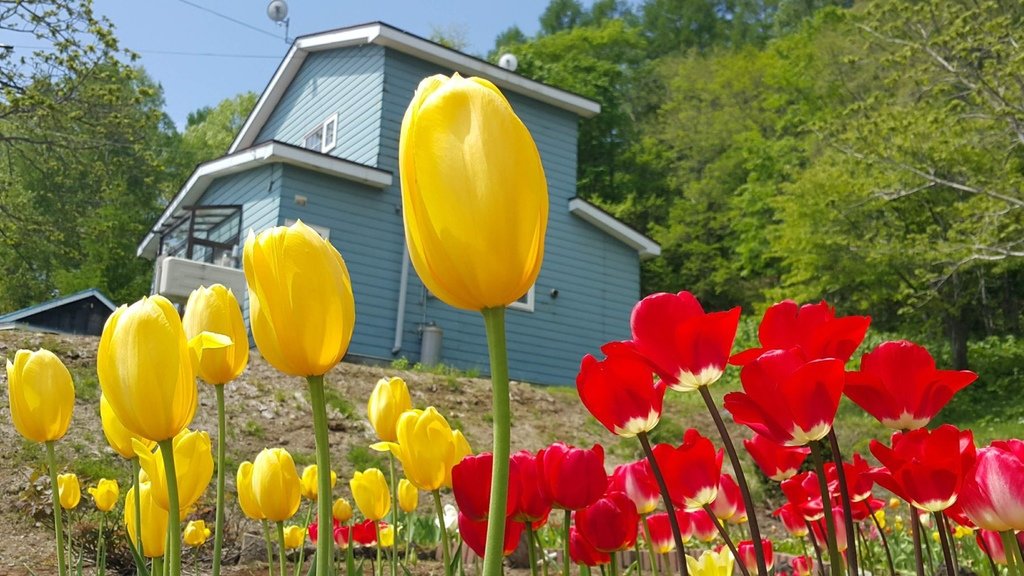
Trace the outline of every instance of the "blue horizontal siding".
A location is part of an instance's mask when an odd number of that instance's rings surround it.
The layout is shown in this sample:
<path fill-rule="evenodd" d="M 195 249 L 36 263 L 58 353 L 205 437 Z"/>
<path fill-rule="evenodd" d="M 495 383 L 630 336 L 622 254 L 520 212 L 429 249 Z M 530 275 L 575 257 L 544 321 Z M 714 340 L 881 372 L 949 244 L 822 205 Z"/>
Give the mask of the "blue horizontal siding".
<path fill-rule="evenodd" d="M 334 114 L 338 114 L 337 145 L 327 154 L 375 167 L 378 161 L 383 85 L 384 49 L 374 44 L 313 53 L 308 56 L 260 132 L 256 141 L 276 140 L 300 146 L 309 132 Z"/>

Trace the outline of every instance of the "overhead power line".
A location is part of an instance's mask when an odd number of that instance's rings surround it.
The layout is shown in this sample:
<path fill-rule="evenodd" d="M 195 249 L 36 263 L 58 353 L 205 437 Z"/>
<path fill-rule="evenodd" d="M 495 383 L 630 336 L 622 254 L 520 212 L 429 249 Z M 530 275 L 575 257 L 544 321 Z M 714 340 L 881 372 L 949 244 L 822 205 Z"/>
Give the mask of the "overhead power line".
<path fill-rule="evenodd" d="M 182 3 L 204 11 L 249 29 L 272 37 L 276 39 L 280 39 L 280 36 L 264 29 L 252 25 L 224 14 L 215 11 L 207 7 L 189 0 L 178 0 Z"/>

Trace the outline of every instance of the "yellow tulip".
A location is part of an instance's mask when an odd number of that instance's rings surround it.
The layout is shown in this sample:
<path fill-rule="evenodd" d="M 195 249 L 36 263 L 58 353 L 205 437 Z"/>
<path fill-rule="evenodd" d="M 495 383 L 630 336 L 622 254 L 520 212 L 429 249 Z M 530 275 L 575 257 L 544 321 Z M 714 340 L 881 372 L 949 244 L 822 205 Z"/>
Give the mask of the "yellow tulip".
<path fill-rule="evenodd" d="M 301 495 L 300 481 L 291 455 L 283 448 L 263 449 L 257 456 L 253 464 L 252 483 L 253 493 L 260 509 L 266 519 L 272 521 L 283 521 L 292 517 L 299 507 Z"/>
<path fill-rule="evenodd" d="M 61 507 L 66 510 L 71 510 L 77 507 L 81 498 L 80 484 L 76 475 L 72 473 L 67 474 L 61 474 L 57 476 L 57 480 L 59 493 L 59 499 Z"/>
<path fill-rule="evenodd" d="M 956 525 L 954 531 L 954 537 L 958 539 L 974 535 L 974 530 L 968 527 L 960 525 Z"/>
<path fill-rule="evenodd" d="M 369 397 L 367 405 L 367 411 L 368 417 L 379 439 L 383 441 L 392 442 L 396 440 L 396 426 L 398 418 L 404 412 L 413 408 L 408 388 L 403 379 L 396 377 L 379 379 Z"/>
<path fill-rule="evenodd" d="M 354 326 L 355 308 L 350 279 L 345 263 L 336 249 L 316 232 L 300 221 L 289 227 L 276 227 L 254 235 L 250 232 L 244 246 L 243 262 L 249 293 L 251 327 L 256 344 L 264 358 L 277 369 L 287 374 L 301 377 L 322 375 L 339 362 L 347 350 Z"/>
<path fill-rule="evenodd" d="M 879 528 L 884 529 L 886 526 L 886 517 L 885 510 L 880 508 L 880 509 L 874 511 L 873 514 L 877 523 Z"/>
<path fill-rule="evenodd" d="M 252 481 L 253 471 L 253 463 L 246 461 L 241 463 L 238 469 L 236 477 L 236 486 L 239 504 L 244 514 L 249 518 L 255 520 L 264 520 L 265 518 L 259 505 L 255 498 Z"/>
<path fill-rule="evenodd" d="M 541 267 L 548 214 L 547 185 L 539 153 L 530 134 L 496 86 L 481 78 L 463 78 L 457 74 L 450 78 L 439 75 L 422 80 L 403 118 L 399 148 L 399 166 L 402 192 L 404 223 L 411 261 L 427 289 L 453 307 L 472 310 L 504 306 L 523 296 L 534 283 Z"/>
<path fill-rule="evenodd" d="M 284 544 L 286 549 L 296 549 L 303 546 L 305 539 L 305 530 L 300 526 L 294 525 L 290 525 L 284 528 Z"/>
<path fill-rule="evenodd" d="M 214 466 L 210 437 L 205 431 L 190 431 L 186 429 L 174 438 L 173 450 L 179 502 L 179 516 L 183 518 L 204 493 L 213 476 Z M 140 465 L 152 484 L 153 494 L 156 504 L 169 511 L 166 471 L 160 447 L 154 452 L 150 452 L 142 443 L 134 442 Z"/>
<path fill-rule="evenodd" d="M 70 372 L 56 355 L 44 348 L 37 351 L 17 350 L 13 363 L 7 359 L 8 397 L 14 427 L 26 439 L 37 442 L 55 441 L 64 436 L 71 421 L 75 397 L 75 391 Z"/>
<path fill-rule="evenodd" d="M 403 477 L 399 482 L 398 487 L 398 500 L 400 509 L 407 513 L 413 512 L 418 507 L 418 489 L 410 482 Z"/>
<path fill-rule="evenodd" d="M 114 413 L 127 430 L 136 435 L 159 442 L 173 438 L 192 421 L 197 405 L 197 393 L 188 345 L 177 310 L 166 298 L 158 295 L 143 298 L 130 306 L 120 306 L 107 320 L 100 341 L 97 356 L 97 370 L 102 391 Z"/>
<path fill-rule="evenodd" d="M 231 290 L 219 284 L 214 284 L 208 288 L 201 286 L 190 294 L 182 321 L 187 339 L 191 339 L 206 332 L 224 335 L 232 340 L 231 344 L 222 348 L 211 350 L 204 350 L 197 367 L 197 375 L 207 383 L 217 385 L 224 384 L 238 377 L 245 369 L 249 356 L 249 345 L 247 333 L 239 303 Z"/>
<path fill-rule="evenodd" d="M 100 411 L 102 428 L 109 445 L 124 458 L 131 460 L 137 457 L 132 443 L 133 440 L 139 441 L 146 449 L 151 451 L 155 446 L 155 442 L 132 433 L 119 420 L 110 405 L 105 396 L 101 394 L 100 401 Z"/>
<path fill-rule="evenodd" d="M 468 443 L 460 432 L 453 432 L 444 417 L 433 407 L 429 407 L 425 410 L 414 409 L 404 412 L 399 418 L 397 425 L 397 442 L 379 442 L 370 447 L 376 450 L 388 450 L 401 461 L 406 476 L 418 489 L 432 491 L 451 485 L 451 468 L 470 452 Z"/>
<path fill-rule="evenodd" d="M 351 505 L 345 498 L 339 498 L 334 501 L 332 508 L 332 515 L 335 520 L 342 524 L 344 524 L 352 518 L 353 513 Z"/>
<path fill-rule="evenodd" d="M 87 491 L 93 497 L 96 508 L 102 512 L 108 512 L 116 505 L 119 495 L 119 488 L 116 480 L 106 479 L 100 479 L 96 487 L 90 487 Z"/>
<path fill-rule="evenodd" d="M 300 481 L 301 496 L 311 500 L 316 500 L 318 496 L 318 478 L 317 474 L 318 470 L 317 465 L 313 464 L 305 467 L 302 473 Z M 335 471 L 331 470 L 331 485 L 332 489 L 336 485 L 337 475 Z"/>
<path fill-rule="evenodd" d="M 205 521 L 201 520 L 193 520 L 186 525 L 183 536 L 183 540 L 185 544 L 194 548 L 203 545 L 212 534 L 211 530 L 205 525 Z"/>
<path fill-rule="evenodd" d="M 690 576 L 731 576 L 733 571 L 734 560 L 731 552 L 727 549 L 723 548 L 720 552 L 704 551 L 698 560 L 690 556 L 686 557 Z"/>
<path fill-rule="evenodd" d="M 374 521 L 379 521 L 385 518 L 390 510 L 391 504 L 391 498 L 386 480 L 382 472 L 376 468 L 370 468 L 362 472 L 357 471 L 350 481 L 350 488 L 357 506 L 365 518 Z"/>
<path fill-rule="evenodd" d="M 381 526 L 380 529 L 379 545 L 384 548 L 391 548 L 394 544 L 394 526 L 390 525 Z"/>
<path fill-rule="evenodd" d="M 143 555 L 150 558 L 164 556 L 168 522 L 168 512 L 155 503 L 151 482 L 140 482 L 141 523 L 143 547 Z M 138 546 L 135 530 L 135 488 L 131 487 L 126 495 L 124 509 L 124 523 L 130 538 L 134 546 Z"/>

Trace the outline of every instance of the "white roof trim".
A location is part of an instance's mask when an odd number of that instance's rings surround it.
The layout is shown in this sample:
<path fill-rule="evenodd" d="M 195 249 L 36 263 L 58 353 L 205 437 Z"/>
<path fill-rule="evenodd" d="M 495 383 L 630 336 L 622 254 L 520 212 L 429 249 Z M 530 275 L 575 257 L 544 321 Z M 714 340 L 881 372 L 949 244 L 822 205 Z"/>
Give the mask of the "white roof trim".
<path fill-rule="evenodd" d="M 183 206 L 190 206 L 199 200 L 209 185 L 217 178 L 244 171 L 267 164 L 283 163 L 350 180 L 381 189 L 391 186 L 393 181 L 392 173 L 274 141 L 270 141 L 261 145 L 228 155 L 200 165 L 193 173 L 164 211 L 137 248 L 137 256 L 155 259 L 159 242 L 159 231 L 174 218 L 181 215 L 177 210 Z"/>
<path fill-rule="evenodd" d="M 569 212 L 577 216 L 638 251 L 640 258 L 644 260 L 656 257 L 661 254 L 661 248 L 659 244 L 605 212 L 596 206 L 580 198 L 574 198 L 569 201 Z"/>
<path fill-rule="evenodd" d="M 504 90 L 519 93 L 588 118 L 601 112 L 601 104 L 578 95 L 527 78 L 481 60 L 380 23 L 374 23 L 302 37 L 296 40 L 283 60 L 229 149 L 229 153 L 251 146 L 281 99 L 309 53 L 356 45 L 377 44 L 468 75 L 485 77 Z"/>

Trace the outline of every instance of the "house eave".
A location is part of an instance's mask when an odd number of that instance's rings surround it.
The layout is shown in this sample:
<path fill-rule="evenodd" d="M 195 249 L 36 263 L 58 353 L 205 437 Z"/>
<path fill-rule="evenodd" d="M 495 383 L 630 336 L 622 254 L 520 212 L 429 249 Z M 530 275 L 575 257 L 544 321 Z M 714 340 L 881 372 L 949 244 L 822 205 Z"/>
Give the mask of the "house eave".
<path fill-rule="evenodd" d="M 0 315 L 0 323 L 16 323 L 24 318 L 37 314 L 71 303 L 91 297 L 95 297 L 98 300 L 112 312 L 118 307 L 97 289 L 87 289 L 69 295 L 31 306 L 5 314 Z"/>
<path fill-rule="evenodd" d="M 261 130 L 310 53 L 352 46 L 374 44 L 395 50 L 467 75 L 481 76 L 494 82 L 499 88 L 524 95 L 587 118 L 597 115 L 602 110 L 599 103 L 581 96 L 522 76 L 485 61 L 378 22 L 300 37 L 293 44 L 265 89 L 228 151 L 232 153 L 253 145 Z"/>
<path fill-rule="evenodd" d="M 152 228 L 137 247 L 137 256 L 152 259 L 157 256 L 160 232 L 168 223 L 184 214 L 182 210 L 198 201 L 209 186 L 215 179 L 270 164 L 282 163 L 342 178 L 376 188 L 383 189 L 392 185 L 393 177 L 390 172 L 275 141 L 270 141 L 251 148 L 245 149 L 202 164 L 197 168 L 164 210 Z"/>
<path fill-rule="evenodd" d="M 569 212 L 594 226 L 604 232 L 636 250 L 641 260 L 647 260 L 659 256 L 661 252 L 661 247 L 658 243 L 641 233 L 594 205 L 580 198 L 571 198 L 568 204 Z"/>

